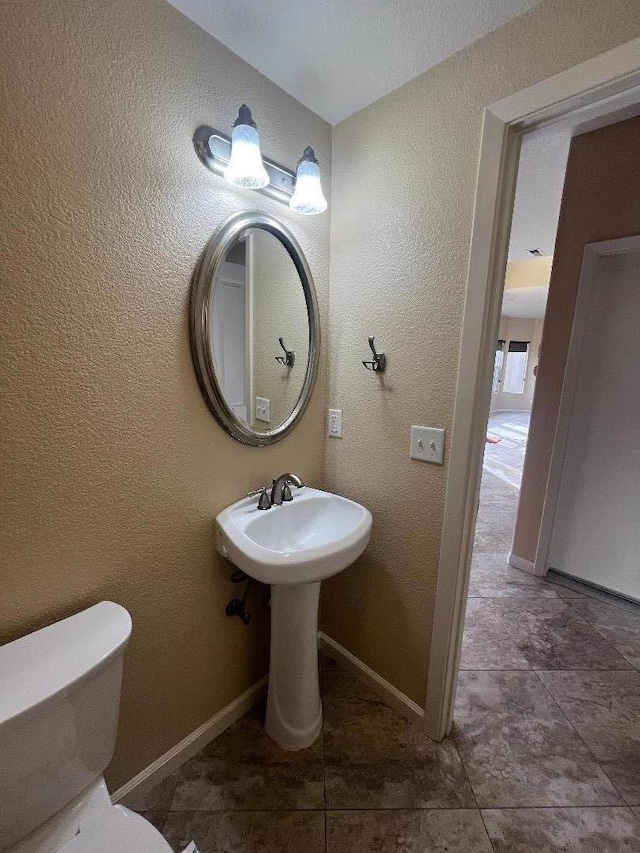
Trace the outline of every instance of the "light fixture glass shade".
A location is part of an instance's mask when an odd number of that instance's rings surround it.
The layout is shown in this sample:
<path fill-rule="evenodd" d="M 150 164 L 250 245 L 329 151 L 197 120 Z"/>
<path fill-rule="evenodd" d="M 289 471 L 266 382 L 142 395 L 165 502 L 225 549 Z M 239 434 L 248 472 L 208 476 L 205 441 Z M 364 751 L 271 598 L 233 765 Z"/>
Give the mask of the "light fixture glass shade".
<path fill-rule="evenodd" d="M 259 138 L 256 128 L 250 124 L 244 124 L 236 123 L 232 132 L 232 143 L 230 161 L 224 172 L 224 178 L 236 186 L 254 189 L 259 189 L 269 185 L 270 179 L 263 163 L 259 145 Z"/>
<path fill-rule="evenodd" d="M 312 148 L 307 147 L 304 152 L 303 156 L 298 165 L 294 192 L 289 202 L 289 206 L 294 210 L 300 213 L 310 215 L 322 213 L 327 209 L 327 202 L 322 191 L 319 167 Z"/>

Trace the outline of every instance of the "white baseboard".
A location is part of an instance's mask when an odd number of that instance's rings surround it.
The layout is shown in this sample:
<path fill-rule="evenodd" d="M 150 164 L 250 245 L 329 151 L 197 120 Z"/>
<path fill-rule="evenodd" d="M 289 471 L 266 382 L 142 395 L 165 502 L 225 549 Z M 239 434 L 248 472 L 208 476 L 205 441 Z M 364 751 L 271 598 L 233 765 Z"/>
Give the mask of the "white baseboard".
<path fill-rule="evenodd" d="M 349 668 L 351 672 L 390 704 L 404 714 L 414 719 L 423 720 L 425 715 L 424 709 L 400 691 L 389 682 L 361 661 L 346 649 L 322 632 L 319 632 L 318 637 L 321 646 L 325 646 L 330 652 Z"/>
<path fill-rule="evenodd" d="M 508 560 L 509 565 L 524 572 L 535 575 L 535 563 L 531 561 L 518 556 L 510 552 Z"/>
<path fill-rule="evenodd" d="M 207 744 L 241 718 L 266 692 L 269 676 L 265 676 L 216 714 L 191 733 L 115 792 L 111 798 L 114 803 L 119 802 L 135 810 L 145 795 Z M 319 645 L 323 645 L 358 678 L 370 687 L 391 705 L 409 717 L 419 720 L 424 720 L 424 710 L 385 679 L 324 633 L 318 632 Z"/>
<path fill-rule="evenodd" d="M 256 704 L 266 692 L 268 676 L 265 676 L 222 709 L 115 792 L 111 798 L 114 803 L 119 802 L 135 810 L 137 806 L 137 799 L 142 797 L 177 769 L 198 751 L 228 728 Z"/>

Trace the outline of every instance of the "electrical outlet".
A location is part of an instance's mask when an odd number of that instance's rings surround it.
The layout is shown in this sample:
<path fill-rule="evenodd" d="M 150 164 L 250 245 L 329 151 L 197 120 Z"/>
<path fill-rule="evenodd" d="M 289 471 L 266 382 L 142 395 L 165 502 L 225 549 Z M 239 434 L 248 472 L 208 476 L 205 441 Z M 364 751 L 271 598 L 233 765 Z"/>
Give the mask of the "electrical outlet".
<path fill-rule="evenodd" d="M 444 458 L 444 448 L 445 430 L 441 429 L 418 426 L 412 426 L 410 436 L 410 457 L 417 460 L 435 463 L 436 464 L 443 464 Z"/>
<path fill-rule="evenodd" d="M 342 438 L 342 410 L 336 409 L 328 409 L 327 432 L 329 437 L 338 438 Z"/>
<path fill-rule="evenodd" d="M 255 418 L 256 420 L 268 423 L 270 422 L 270 400 L 266 398 L 256 397 L 255 408 Z"/>

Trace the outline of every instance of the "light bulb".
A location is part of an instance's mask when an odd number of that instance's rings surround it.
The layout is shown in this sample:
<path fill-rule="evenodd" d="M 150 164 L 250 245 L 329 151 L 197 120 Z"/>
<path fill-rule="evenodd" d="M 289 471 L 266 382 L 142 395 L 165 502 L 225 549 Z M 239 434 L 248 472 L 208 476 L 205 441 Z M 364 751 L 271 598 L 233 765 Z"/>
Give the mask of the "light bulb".
<path fill-rule="evenodd" d="M 312 148 L 306 147 L 298 164 L 296 177 L 295 190 L 289 202 L 290 207 L 300 213 L 309 215 L 323 213 L 327 208 L 327 202 L 322 191 L 318 162 Z"/>
<path fill-rule="evenodd" d="M 225 179 L 236 186 L 254 189 L 259 189 L 269 185 L 270 179 L 263 163 L 259 145 L 259 139 L 255 123 L 252 118 L 250 110 L 246 105 L 242 105 L 232 131 L 231 155 L 229 163 L 224 172 Z"/>

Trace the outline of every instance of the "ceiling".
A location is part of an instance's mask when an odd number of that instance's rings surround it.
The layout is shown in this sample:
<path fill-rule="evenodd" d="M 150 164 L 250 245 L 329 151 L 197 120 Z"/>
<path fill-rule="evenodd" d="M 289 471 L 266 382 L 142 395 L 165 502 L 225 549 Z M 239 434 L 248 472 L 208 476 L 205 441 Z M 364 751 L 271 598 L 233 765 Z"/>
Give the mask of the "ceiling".
<path fill-rule="evenodd" d="M 532 248 L 540 248 L 547 257 L 553 255 L 559 213 L 571 135 L 571 131 L 567 128 L 559 130 L 551 129 L 525 135 L 522 141 L 510 241 L 509 261 L 529 260 L 532 256 L 528 250 Z"/>
<path fill-rule="evenodd" d="M 528 250 L 534 248 L 541 249 L 545 256 L 553 257 L 557 227 L 571 136 L 571 128 L 552 128 L 525 135 L 522 140 L 508 256 L 509 261 L 532 261 L 533 257 Z M 549 286 L 522 287 L 511 281 L 511 287 L 505 289 L 502 306 L 502 315 L 513 318 L 540 319 L 544 318 Z M 524 265 L 513 264 L 517 269 Z"/>
<path fill-rule="evenodd" d="M 169 0 L 175 7 L 251 65 L 325 120 L 334 124 L 412 79 L 424 71 L 537 4 L 539 0 L 372 0 L 204 0 Z"/>
<path fill-rule="evenodd" d="M 530 263 L 525 265 L 511 262 L 531 261 L 532 257 L 528 250 L 539 247 L 549 259 L 553 254 L 570 142 L 572 137 L 640 115 L 640 101 L 638 89 L 634 89 L 617 99 L 617 109 L 609 102 L 604 108 L 600 106 L 568 116 L 545 129 L 525 135 L 522 139 L 508 257 L 512 271 L 507 277 L 501 313 L 509 318 L 540 319 L 544 317 L 549 288 L 548 283 L 544 286 L 527 286 L 532 277 L 524 270 L 525 266 L 534 271 Z M 542 263 L 534 260 L 533 264 Z"/>
<path fill-rule="evenodd" d="M 528 287 L 505 290 L 502 305 L 502 316 L 525 319 L 544 319 L 549 288 L 544 286 L 537 287 Z"/>

